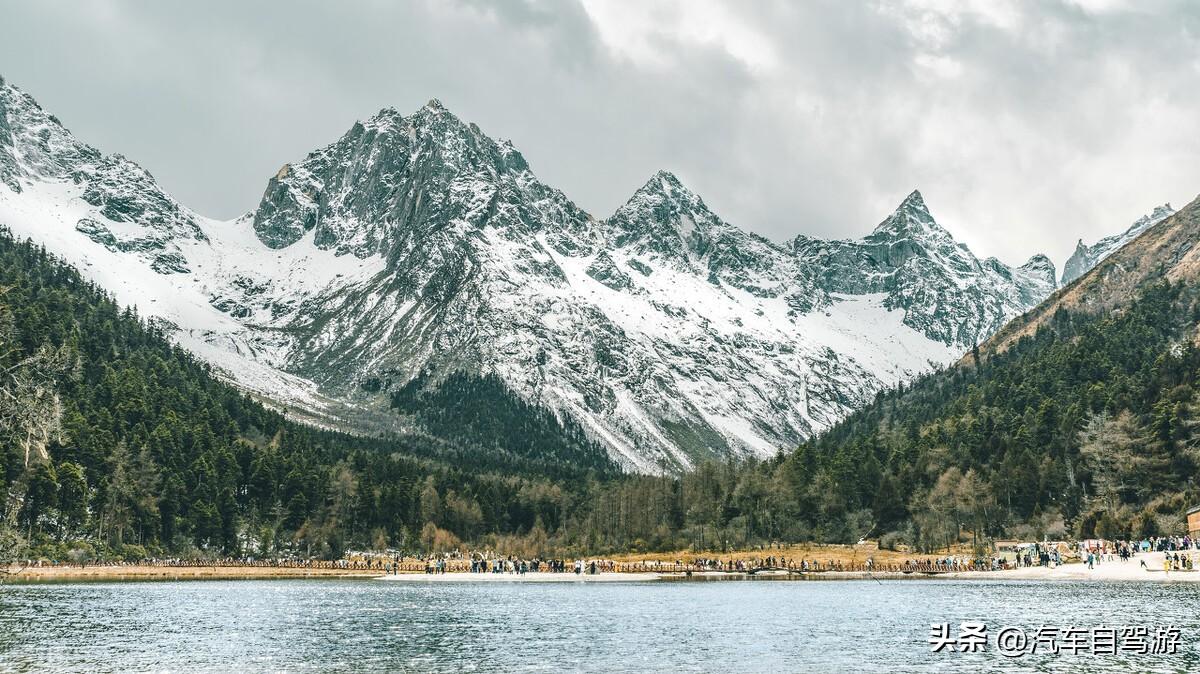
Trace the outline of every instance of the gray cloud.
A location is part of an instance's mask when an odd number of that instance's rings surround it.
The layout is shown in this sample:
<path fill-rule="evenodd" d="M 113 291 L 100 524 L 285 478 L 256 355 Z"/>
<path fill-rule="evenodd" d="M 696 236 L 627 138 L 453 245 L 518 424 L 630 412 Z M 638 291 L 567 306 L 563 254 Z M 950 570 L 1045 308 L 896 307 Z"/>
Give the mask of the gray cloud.
<path fill-rule="evenodd" d="M 255 206 L 268 177 L 281 165 L 335 139 L 353 123 L 386 105 L 412 111 L 433 96 L 492 135 L 513 140 L 541 176 L 599 216 L 607 215 L 657 168 L 673 169 L 727 220 L 780 241 L 796 235 L 857 236 L 869 231 L 911 188 L 921 188 L 936 216 L 978 253 L 1018 262 L 1041 250 L 1061 264 L 1079 237 L 1089 240 L 1117 231 L 1163 200 L 1180 207 L 1200 191 L 1200 8 L 1188 2 L 1099 0 L 995 3 L 939 0 L 880 0 L 876 2 L 737 3 L 730 0 L 672 0 L 651 4 L 618 0 L 467 2 L 142 3 L 126 0 L 85 3 L 0 1 L 0 73 L 29 91 L 87 142 L 135 158 L 186 204 L 208 215 L 230 218 Z"/>

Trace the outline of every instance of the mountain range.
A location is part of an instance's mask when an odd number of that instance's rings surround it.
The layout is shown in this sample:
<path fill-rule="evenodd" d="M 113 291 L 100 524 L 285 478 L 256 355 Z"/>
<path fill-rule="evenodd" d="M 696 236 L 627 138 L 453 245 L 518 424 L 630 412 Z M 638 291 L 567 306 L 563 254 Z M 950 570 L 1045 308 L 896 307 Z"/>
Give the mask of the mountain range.
<path fill-rule="evenodd" d="M 1056 291 L 1055 266 L 1042 254 L 1017 267 L 976 256 L 935 221 L 919 192 L 914 192 L 862 239 L 771 241 L 725 222 L 670 172 L 657 172 L 608 218 L 596 218 L 538 179 L 512 143 L 494 140 L 435 100 L 408 116 L 385 108 L 327 146 L 278 169 L 255 209 L 229 222 L 203 217 L 170 197 L 147 171 L 119 154 L 105 154 L 77 139 L 29 95 L 0 79 L 0 223 L 57 253 L 245 390 L 318 424 L 371 432 L 418 430 L 424 423 L 411 388 L 434 392 L 450 381 L 496 381 L 528 404 L 572 421 L 626 469 L 645 472 L 678 471 L 706 458 L 773 455 L 830 426 L 889 386 L 950 362 Z M 1161 217 L 1159 208 L 1122 235 L 1076 251 L 1067 271 L 1076 277 Z"/>

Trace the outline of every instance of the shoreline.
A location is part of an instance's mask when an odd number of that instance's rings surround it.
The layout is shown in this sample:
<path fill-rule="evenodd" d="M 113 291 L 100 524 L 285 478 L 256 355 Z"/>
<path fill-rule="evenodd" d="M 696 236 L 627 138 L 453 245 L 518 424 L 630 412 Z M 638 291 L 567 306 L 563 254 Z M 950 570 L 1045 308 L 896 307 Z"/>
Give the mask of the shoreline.
<path fill-rule="evenodd" d="M 603 572 L 595 575 L 564 573 L 531 572 L 527 574 L 450 572 L 442 574 L 415 572 L 387 574 L 377 569 L 278 567 L 117 565 L 29 567 L 9 576 L 0 576 L 0 584 L 222 580 L 355 579 L 425 584 L 451 582 L 482 583 L 560 583 L 754 581 L 845 581 L 849 580 L 928 581 L 951 580 L 1076 582 L 1146 582 L 1183 583 L 1200 582 L 1200 570 L 1166 572 L 1162 570 L 1163 553 L 1140 553 L 1127 562 L 1106 561 L 1089 570 L 1083 562 L 1054 567 L 1030 567 L 993 571 L 931 572 L 863 571 L 832 571 L 806 572 L 764 571 L 756 573 L 715 571 L 673 572 Z M 1147 568 L 1140 567 L 1143 560 Z"/>

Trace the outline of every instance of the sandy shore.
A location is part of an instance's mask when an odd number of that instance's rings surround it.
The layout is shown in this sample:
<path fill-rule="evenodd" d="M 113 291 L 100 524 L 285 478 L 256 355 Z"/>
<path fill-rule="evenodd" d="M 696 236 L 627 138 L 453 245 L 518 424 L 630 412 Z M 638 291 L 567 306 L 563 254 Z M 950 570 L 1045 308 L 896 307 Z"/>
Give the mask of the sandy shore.
<path fill-rule="evenodd" d="M 1023 568 L 1004 571 L 970 572 L 941 575 L 945 578 L 1068 581 L 1144 581 L 1167 582 L 1200 582 L 1200 570 L 1164 572 L 1163 567 L 1164 553 L 1151 552 L 1135 555 L 1131 560 L 1123 562 L 1118 560 L 1101 562 L 1090 570 L 1085 563 L 1069 564 L 1054 568 L 1036 567 Z M 1145 562 L 1146 568 L 1142 568 L 1141 561 Z"/>

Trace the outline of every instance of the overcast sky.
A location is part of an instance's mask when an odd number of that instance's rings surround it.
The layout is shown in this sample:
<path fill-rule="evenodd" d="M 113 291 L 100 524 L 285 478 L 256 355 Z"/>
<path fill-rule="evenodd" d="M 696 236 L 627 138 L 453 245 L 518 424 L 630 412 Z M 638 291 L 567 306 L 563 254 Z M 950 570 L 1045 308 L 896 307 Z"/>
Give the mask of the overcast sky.
<path fill-rule="evenodd" d="M 800 234 L 854 238 L 870 231 L 913 187 L 921 189 L 935 217 L 978 254 L 1020 264 L 1034 252 L 1048 253 L 1060 269 L 1080 236 L 1088 241 L 1118 231 L 1162 201 L 1179 208 L 1200 193 L 1200 4 L 1149 0 L 1049 0 L 1038 2 L 912 0 L 783 2 L 587 0 L 487 2 L 188 2 L 0 0 L 0 74 L 36 97 L 82 139 L 108 152 L 121 152 L 146 167 L 180 200 L 207 216 L 232 217 L 255 207 L 269 178 L 282 165 L 338 138 L 353 122 L 389 105 L 406 114 L 434 97 L 494 137 L 512 139 L 538 175 L 599 217 L 607 216 L 658 168 L 673 170 L 725 220 L 780 241 Z"/>

